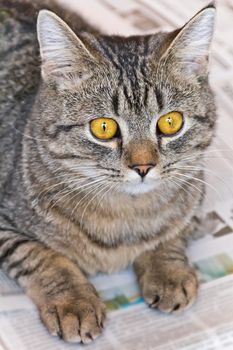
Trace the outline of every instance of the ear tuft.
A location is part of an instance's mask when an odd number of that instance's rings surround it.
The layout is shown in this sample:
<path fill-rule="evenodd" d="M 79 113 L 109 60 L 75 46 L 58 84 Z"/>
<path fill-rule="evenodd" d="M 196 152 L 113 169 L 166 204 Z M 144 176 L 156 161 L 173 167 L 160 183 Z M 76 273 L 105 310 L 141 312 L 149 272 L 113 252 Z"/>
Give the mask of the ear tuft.
<path fill-rule="evenodd" d="M 94 58 L 82 42 L 74 33 L 65 22 L 52 12 L 47 10 L 41 10 L 38 15 L 37 28 L 38 39 L 40 47 L 40 52 L 42 60 L 42 76 L 44 80 L 57 83 L 60 85 L 63 84 L 66 88 L 66 84 L 72 80 L 72 81 L 77 83 L 91 73 L 90 70 L 89 64 L 94 61 Z"/>

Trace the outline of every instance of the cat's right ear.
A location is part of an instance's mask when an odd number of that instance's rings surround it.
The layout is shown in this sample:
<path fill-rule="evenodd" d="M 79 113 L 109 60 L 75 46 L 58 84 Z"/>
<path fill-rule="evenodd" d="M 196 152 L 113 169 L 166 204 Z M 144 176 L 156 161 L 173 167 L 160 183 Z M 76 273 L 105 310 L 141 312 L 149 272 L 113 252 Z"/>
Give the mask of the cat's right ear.
<path fill-rule="evenodd" d="M 45 81 L 56 84 L 58 86 L 63 89 L 78 85 L 84 80 L 91 76 L 94 68 L 97 63 L 95 58 L 86 47 L 82 41 L 78 38 L 65 22 L 52 12 L 47 10 L 41 10 L 38 15 L 37 28 L 37 32 L 42 62 L 42 76 Z"/>

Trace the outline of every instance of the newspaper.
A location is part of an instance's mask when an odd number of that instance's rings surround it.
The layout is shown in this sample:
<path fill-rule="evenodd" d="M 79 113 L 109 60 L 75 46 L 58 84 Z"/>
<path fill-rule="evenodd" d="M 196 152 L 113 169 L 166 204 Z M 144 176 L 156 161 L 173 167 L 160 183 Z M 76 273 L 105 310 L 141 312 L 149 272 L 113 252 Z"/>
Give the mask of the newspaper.
<path fill-rule="evenodd" d="M 206 157 L 208 186 L 204 212 L 205 218 L 205 237 L 195 241 L 189 247 L 188 254 L 198 273 L 201 284 L 198 299 L 194 306 L 184 313 L 176 315 L 166 315 L 147 307 L 139 293 L 135 275 L 131 268 L 110 276 L 100 275 L 91 279 L 107 306 L 109 312 L 106 328 L 103 335 L 92 344 L 84 346 L 91 350 L 140 350 L 144 349 L 151 350 L 210 350 L 233 349 L 233 188 L 232 184 L 233 176 L 233 60 L 233 0 L 219 0 L 217 4 L 218 10 L 215 37 L 212 49 L 211 70 L 211 84 L 216 94 L 219 118 L 216 139 Z M 67 0 L 66 5 L 78 12 L 85 18 L 106 33 L 128 35 L 155 32 L 161 29 L 168 30 L 181 26 L 196 12 L 209 2 L 202 0 L 191 1 L 179 0 Z M 0 271 L 0 350 L 60 350 L 83 349 L 82 345 L 71 345 L 50 336 L 40 321 L 38 313 L 34 305 L 17 285 Z"/>

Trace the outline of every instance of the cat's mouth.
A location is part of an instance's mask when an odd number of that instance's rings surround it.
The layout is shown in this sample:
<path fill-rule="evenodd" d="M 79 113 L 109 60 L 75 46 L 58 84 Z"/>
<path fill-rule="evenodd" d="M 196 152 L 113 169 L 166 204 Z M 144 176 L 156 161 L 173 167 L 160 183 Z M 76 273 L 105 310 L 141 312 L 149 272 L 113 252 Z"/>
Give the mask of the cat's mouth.
<path fill-rule="evenodd" d="M 124 181 L 121 187 L 124 192 L 135 195 L 144 194 L 152 191 L 159 187 L 161 183 L 161 177 L 159 169 L 153 169 L 150 171 L 144 175 L 145 174 L 140 174 L 134 171 L 130 170 L 125 173 L 125 176 Z"/>
<path fill-rule="evenodd" d="M 146 180 L 146 181 L 142 179 L 136 183 L 137 182 L 131 182 L 127 181 L 123 184 L 122 189 L 125 192 L 136 195 L 147 193 L 154 190 L 159 187 L 160 183 L 160 181 L 159 179 L 151 180 Z"/>

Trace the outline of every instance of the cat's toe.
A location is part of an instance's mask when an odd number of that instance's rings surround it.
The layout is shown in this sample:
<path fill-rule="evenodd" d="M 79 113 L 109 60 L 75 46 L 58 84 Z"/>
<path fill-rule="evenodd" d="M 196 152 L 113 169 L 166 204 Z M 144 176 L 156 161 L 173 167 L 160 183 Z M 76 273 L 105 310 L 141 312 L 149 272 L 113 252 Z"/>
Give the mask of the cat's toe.
<path fill-rule="evenodd" d="M 196 298 L 198 289 L 198 282 L 195 270 L 188 266 L 183 268 L 169 269 L 169 271 L 164 270 L 159 273 L 145 275 L 142 280 L 142 293 L 145 300 L 149 305 L 150 307 L 159 309 L 159 310 L 167 313 L 174 312 L 182 311 L 186 309 L 192 305 Z"/>
<path fill-rule="evenodd" d="M 56 335 L 68 342 L 75 343 L 81 343 L 87 344 L 91 342 L 101 334 L 103 330 L 103 325 L 105 318 L 105 306 L 101 300 L 96 297 L 91 297 L 93 298 L 73 301 L 71 302 L 58 303 L 55 305 L 44 305 L 40 310 L 41 319 L 46 326 L 48 330 L 52 335 Z"/>
<path fill-rule="evenodd" d="M 91 342 L 101 334 L 103 330 L 103 325 L 105 318 L 105 308 L 104 304 L 101 303 L 93 305 L 87 304 L 87 303 L 82 305 L 79 309 L 80 329 L 80 335 L 82 342 L 86 344 Z"/>

